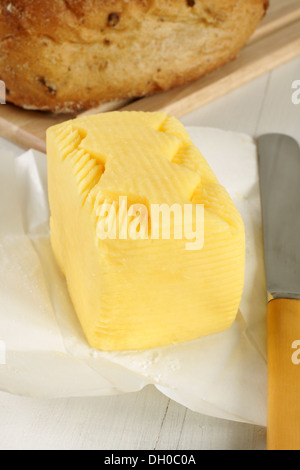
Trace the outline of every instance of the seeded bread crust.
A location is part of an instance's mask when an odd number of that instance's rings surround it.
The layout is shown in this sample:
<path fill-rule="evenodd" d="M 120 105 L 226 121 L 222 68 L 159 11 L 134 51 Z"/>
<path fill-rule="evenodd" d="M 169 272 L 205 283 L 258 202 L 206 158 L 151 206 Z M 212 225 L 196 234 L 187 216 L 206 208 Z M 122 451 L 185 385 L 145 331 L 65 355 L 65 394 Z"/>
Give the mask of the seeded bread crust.
<path fill-rule="evenodd" d="M 167 90 L 205 75 L 234 59 L 247 42 L 263 17 L 269 2 L 265 0 L 13 0 L 0 0 L 0 79 L 5 82 L 7 90 L 7 101 L 28 109 L 37 109 L 59 113 L 87 109 L 112 100 L 145 96 L 161 90 Z"/>

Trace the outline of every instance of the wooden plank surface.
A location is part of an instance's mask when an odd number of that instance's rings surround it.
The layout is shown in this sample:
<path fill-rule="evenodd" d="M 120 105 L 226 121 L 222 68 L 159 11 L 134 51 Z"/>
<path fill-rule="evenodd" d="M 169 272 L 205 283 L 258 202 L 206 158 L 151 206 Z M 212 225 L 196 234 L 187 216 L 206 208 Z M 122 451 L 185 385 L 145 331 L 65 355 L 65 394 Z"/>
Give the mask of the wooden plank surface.
<path fill-rule="evenodd" d="M 265 17 L 254 34 L 250 39 L 249 44 L 262 38 L 272 33 L 281 29 L 295 21 L 300 19 L 300 0 L 270 0 L 270 7 Z"/>
<path fill-rule="evenodd" d="M 98 107 L 79 114 L 80 116 L 93 114 L 117 109 L 150 111 L 163 110 L 177 117 L 181 117 L 194 110 L 226 94 L 235 89 L 291 60 L 300 54 L 300 0 L 271 0 L 271 6 L 266 16 L 247 45 L 242 51 L 237 59 L 217 71 L 198 80 L 166 92 L 129 102 L 125 100 L 104 104 Z M 47 127 L 77 116 L 73 115 L 61 115 L 57 116 L 47 113 L 23 110 L 11 105 L 1 105 L 0 110 L 0 135 L 17 144 L 25 149 L 32 148 L 45 152 L 45 135 Z"/>
<path fill-rule="evenodd" d="M 54 115 L 50 113 L 46 113 L 35 111 L 30 111 L 18 108 L 9 104 L 0 106 L 0 135 L 27 150 L 31 148 L 44 152 L 46 149 L 45 141 L 47 128 L 72 118 L 76 117 L 74 114 L 66 114 Z M 119 109 L 130 101 L 127 100 L 120 101 L 104 104 L 98 108 L 98 112 L 106 112 L 112 110 Z M 87 112 L 80 115 L 95 114 L 91 109 Z"/>

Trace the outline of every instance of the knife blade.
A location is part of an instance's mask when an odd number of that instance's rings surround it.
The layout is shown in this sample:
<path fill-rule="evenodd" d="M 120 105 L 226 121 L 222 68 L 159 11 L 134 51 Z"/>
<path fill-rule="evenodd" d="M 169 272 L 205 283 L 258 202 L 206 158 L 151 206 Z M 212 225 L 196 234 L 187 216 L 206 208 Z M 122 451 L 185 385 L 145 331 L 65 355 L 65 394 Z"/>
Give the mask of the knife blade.
<path fill-rule="evenodd" d="M 297 141 L 288 136 L 280 134 L 267 134 L 258 138 L 258 154 L 264 250 L 266 279 L 268 295 L 267 310 L 267 344 L 268 363 L 267 450 L 300 450 L 300 148 Z"/>

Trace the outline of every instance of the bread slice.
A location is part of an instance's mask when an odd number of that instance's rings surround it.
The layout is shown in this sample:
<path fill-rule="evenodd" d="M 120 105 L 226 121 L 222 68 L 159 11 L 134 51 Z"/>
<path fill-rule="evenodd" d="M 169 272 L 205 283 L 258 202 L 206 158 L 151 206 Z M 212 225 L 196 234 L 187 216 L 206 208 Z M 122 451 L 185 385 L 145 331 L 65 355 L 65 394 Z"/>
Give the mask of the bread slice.
<path fill-rule="evenodd" d="M 256 28 L 263 16 L 268 5 L 268 0 L 14 0 L 0 0 L 0 79 L 6 83 L 8 101 L 25 108 L 63 112 L 91 108 L 101 103 L 119 99 L 145 96 L 161 90 L 166 90 L 196 79 L 216 69 L 236 57 Z"/>

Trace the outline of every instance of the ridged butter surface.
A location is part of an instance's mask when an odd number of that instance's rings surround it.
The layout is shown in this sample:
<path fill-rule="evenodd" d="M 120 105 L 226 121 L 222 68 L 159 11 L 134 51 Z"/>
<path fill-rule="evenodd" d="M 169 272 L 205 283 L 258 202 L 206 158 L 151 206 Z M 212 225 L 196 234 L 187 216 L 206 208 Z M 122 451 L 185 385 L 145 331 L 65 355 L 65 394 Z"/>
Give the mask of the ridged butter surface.
<path fill-rule="evenodd" d="M 220 184 L 201 153 L 193 144 L 186 130 L 177 120 L 162 113 L 115 112 L 76 119 L 50 128 L 47 133 L 47 146 L 51 239 L 53 250 L 59 265 L 66 278 L 70 296 L 88 342 L 94 348 L 102 350 L 136 350 L 160 347 L 192 340 L 228 329 L 235 319 L 243 290 L 245 260 L 245 234 L 242 219 L 227 192 Z M 204 247 L 199 250 L 186 250 L 186 240 L 169 239 L 103 239 L 98 236 L 99 218 L 104 204 L 112 204 L 115 209 L 113 216 L 118 217 L 120 195 L 128 197 L 128 204 L 141 203 L 150 210 L 152 204 L 204 204 Z M 149 216 L 149 231 L 152 225 Z"/>

